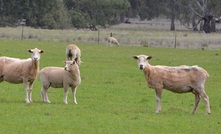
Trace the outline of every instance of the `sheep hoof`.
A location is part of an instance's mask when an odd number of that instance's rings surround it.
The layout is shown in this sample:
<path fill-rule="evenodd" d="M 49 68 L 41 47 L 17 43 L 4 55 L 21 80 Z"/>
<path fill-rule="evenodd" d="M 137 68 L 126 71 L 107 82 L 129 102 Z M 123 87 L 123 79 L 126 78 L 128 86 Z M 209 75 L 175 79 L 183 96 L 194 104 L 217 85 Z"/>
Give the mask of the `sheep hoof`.
<path fill-rule="evenodd" d="M 207 115 L 210 115 L 212 113 L 208 112 Z"/>
<path fill-rule="evenodd" d="M 43 103 L 52 103 L 48 100 L 43 100 Z"/>
<path fill-rule="evenodd" d="M 29 100 L 25 100 L 26 103 L 30 103 L 30 101 Z"/>
<path fill-rule="evenodd" d="M 159 111 L 154 112 L 157 113 L 157 114 L 161 112 Z"/>

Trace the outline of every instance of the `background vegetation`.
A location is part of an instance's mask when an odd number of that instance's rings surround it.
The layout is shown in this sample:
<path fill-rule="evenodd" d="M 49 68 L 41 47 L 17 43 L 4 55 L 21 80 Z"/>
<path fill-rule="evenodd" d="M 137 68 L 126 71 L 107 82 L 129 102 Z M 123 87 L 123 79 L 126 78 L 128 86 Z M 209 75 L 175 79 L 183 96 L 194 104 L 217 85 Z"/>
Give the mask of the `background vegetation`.
<path fill-rule="evenodd" d="M 0 127 L 1 133 L 97 133 L 156 133 L 206 133 L 221 133 L 221 118 L 220 120 L 221 106 L 220 89 L 221 85 L 220 80 L 221 52 L 218 50 L 193 50 L 166 48 L 127 46 L 111 47 L 103 45 L 79 43 L 78 45 L 82 51 L 82 60 L 84 63 L 80 66 L 82 82 L 77 91 L 77 95 L 78 105 L 73 105 L 71 93 L 69 92 L 68 105 L 63 104 L 63 89 L 49 89 L 49 97 L 52 103 L 48 104 L 42 103 L 40 93 L 41 85 L 38 78 L 34 85 L 33 96 L 34 103 L 28 104 L 24 103 L 25 92 L 22 84 L 18 85 L 5 82 L 0 83 Z M 190 65 L 198 65 L 204 68 L 209 72 L 210 76 L 206 84 L 206 91 L 210 99 L 212 115 L 205 115 L 205 104 L 202 99 L 196 114 L 192 115 L 191 112 L 194 102 L 194 95 L 190 94 L 176 94 L 166 91 L 163 92 L 162 108 L 162 113 L 158 114 L 154 113 L 156 105 L 154 90 L 147 88 L 143 74 L 137 67 L 137 62 L 131 57 L 138 54 L 143 54 L 152 55 L 153 59 L 149 62 L 154 65 L 158 64 L 175 66 L 183 64 Z M 4 40 L 0 40 L 1 49 L 0 54 L 12 57 L 23 58 L 27 58 L 31 56 L 26 50 L 35 47 L 45 50 L 45 53 L 41 55 L 41 60 L 40 67 L 53 66 L 64 66 L 63 62 L 65 58 L 65 49 L 68 43 L 64 42 L 23 41 Z"/>
<path fill-rule="evenodd" d="M 151 47 L 159 47 L 174 48 L 176 44 L 176 48 L 195 49 L 221 49 L 220 33 L 216 33 L 206 34 L 202 32 L 194 32 L 185 30 L 185 27 L 180 24 L 180 23 L 176 21 L 177 31 L 169 31 L 168 28 L 169 23 L 168 20 L 154 19 L 150 21 L 141 22 L 134 20 L 134 24 L 121 24 L 109 27 L 110 28 L 100 28 L 99 31 L 84 30 L 80 29 L 55 30 L 41 29 L 36 29 L 28 27 L 23 27 L 23 35 L 22 32 L 22 27 L 12 28 L 8 27 L 4 28 L 0 28 L 0 39 L 15 40 L 21 40 L 21 38 L 24 40 L 45 41 L 50 42 L 67 42 L 71 43 L 73 42 L 78 43 L 103 44 L 107 44 L 107 37 L 109 37 L 112 31 L 114 37 L 118 39 L 120 45 L 140 46 Z M 220 23 L 217 27 L 221 28 Z"/>
<path fill-rule="evenodd" d="M 221 18 L 221 14 L 220 9 L 221 1 L 219 0 L 150 0 L 81 0 L 12 0 L 0 0 L 0 26 L 11 26 L 15 27 L 19 25 L 24 25 L 25 20 L 27 26 L 38 28 L 51 29 L 85 28 L 89 28 L 92 30 L 97 30 L 97 26 L 107 27 L 124 22 L 127 23 L 131 23 L 130 18 L 136 18 L 140 20 L 149 20 L 153 19 L 157 17 L 169 18 L 171 20 L 171 24 L 167 26 L 171 30 L 175 30 L 174 20 L 178 20 L 189 29 L 196 30 L 202 30 L 208 33 L 217 31 L 215 24 L 220 22 Z M 200 28 L 197 22 L 202 22 Z"/>

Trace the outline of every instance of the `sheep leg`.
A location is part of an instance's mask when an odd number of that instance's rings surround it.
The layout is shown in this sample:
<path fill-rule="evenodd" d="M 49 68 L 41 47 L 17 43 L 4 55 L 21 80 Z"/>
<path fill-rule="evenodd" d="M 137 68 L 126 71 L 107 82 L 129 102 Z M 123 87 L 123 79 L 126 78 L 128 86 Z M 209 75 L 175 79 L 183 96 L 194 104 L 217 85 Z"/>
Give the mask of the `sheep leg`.
<path fill-rule="evenodd" d="M 48 98 L 47 92 L 47 88 L 43 87 L 42 87 L 41 91 L 42 95 L 42 101 L 47 103 L 51 103 Z"/>
<path fill-rule="evenodd" d="M 161 97 L 162 91 L 161 90 L 157 90 L 156 88 L 155 92 L 156 90 L 156 103 L 157 101 L 156 113 L 159 113 L 161 110 Z"/>
<path fill-rule="evenodd" d="M 32 102 L 32 91 L 33 85 L 33 81 L 29 82 L 29 88 L 28 92 L 29 96 L 27 97 L 29 97 L 29 101 Z"/>
<path fill-rule="evenodd" d="M 67 100 L 68 96 L 68 86 L 64 86 L 64 103 L 67 104 L 68 104 Z"/>
<path fill-rule="evenodd" d="M 195 93 L 194 92 L 195 96 L 195 103 L 194 107 L 192 111 L 192 114 L 194 114 L 197 108 L 200 101 L 200 97 L 199 94 Z"/>
<path fill-rule="evenodd" d="M 204 100 L 206 104 L 206 110 L 207 114 L 210 114 L 211 113 L 210 108 L 209 98 L 205 92 L 204 89 L 201 93 L 200 91 L 200 95 Z"/>
<path fill-rule="evenodd" d="M 29 96 L 29 90 L 28 81 L 27 80 L 23 80 L 24 86 L 25 92 L 26 90 L 26 95 L 25 99 L 26 103 L 30 103 Z"/>
<path fill-rule="evenodd" d="M 77 87 L 72 87 L 72 91 L 74 103 L 77 104 L 78 104 L 76 98 L 76 93 Z"/>

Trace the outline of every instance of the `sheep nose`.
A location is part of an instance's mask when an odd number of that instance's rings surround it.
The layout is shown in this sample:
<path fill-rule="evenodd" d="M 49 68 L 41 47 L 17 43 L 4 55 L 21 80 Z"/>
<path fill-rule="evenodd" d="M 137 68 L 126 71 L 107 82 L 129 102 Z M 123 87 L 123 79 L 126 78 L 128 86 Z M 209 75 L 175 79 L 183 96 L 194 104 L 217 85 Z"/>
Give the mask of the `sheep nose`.
<path fill-rule="evenodd" d="M 141 65 L 138 67 L 142 70 L 143 69 L 143 65 Z"/>
<path fill-rule="evenodd" d="M 66 67 L 63 69 L 67 71 L 67 67 Z"/>
<path fill-rule="evenodd" d="M 39 59 L 35 57 L 33 58 L 35 62 L 36 61 Z"/>

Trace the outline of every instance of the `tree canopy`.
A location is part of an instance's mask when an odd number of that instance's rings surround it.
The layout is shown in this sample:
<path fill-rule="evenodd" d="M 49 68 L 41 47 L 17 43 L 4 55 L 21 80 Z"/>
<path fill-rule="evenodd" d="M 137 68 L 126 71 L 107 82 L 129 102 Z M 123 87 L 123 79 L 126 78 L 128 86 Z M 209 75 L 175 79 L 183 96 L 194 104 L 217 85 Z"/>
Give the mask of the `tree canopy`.
<path fill-rule="evenodd" d="M 171 19 L 171 30 L 175 29 L 173 22 L 176 18 L 184 23 L 192 23 L 194 28 L 196 24 L 195 20 L 202 20 L 210 25 L 211 21 L 204 21 L 209 18 L 205 18 L 211 15 L 213 20 L 220 21 L 219 16 L 221 16 L 221 0 L 92 0 L 40 0 L 0 0 L 0 26 L 15 26 L 19 25 L 21 20 L 26 20 L 26 25 L 31 27 L 53 29 L 62 29 L 75 27 L 76 28 L 95 28 L 97 25 L 105 27 L 123 22 L 127 19 L 124 18 L 140 18 L 140 20 L 150 20 L 161 15 L 163 15 Z"/>

